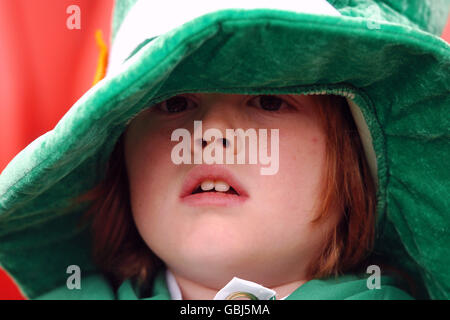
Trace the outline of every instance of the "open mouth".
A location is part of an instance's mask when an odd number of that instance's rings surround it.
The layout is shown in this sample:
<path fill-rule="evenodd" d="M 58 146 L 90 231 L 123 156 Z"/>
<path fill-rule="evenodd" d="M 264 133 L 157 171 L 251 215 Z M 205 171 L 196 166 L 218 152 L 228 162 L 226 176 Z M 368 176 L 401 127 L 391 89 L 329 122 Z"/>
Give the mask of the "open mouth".
<path fill-rule="evenodd" d="M 220 193 L 231 194 L 239 196 L 239 195 L 233 187 L 229 186 L 229 189 L 225 191 L 218 191 L 214 188 L 207 190 L 202 189 L 202 185 L 198 185 L 191 194 L 206 193 L 210 192 L 209 193 L 213 192 L 216 193 Z"/>
<path fill-rule="evenodd" d="M 241 205 L 249 199 L 248 193 L 239 180 L 224 165 L 199 165 L 192 168 L 187 175 L 182 186 L 180 193 L 180 200 L 184 203 L 191 206 L 223 206 L 228 207 Z"/>
<path fill-rule="evenodd" d="M 202 184 L 197 183 L 193 190 L 184 197 L 182 198 L 185 203 L 189 205 L 196 206 L 226 206 L 226 207 L 239 205 L 246 201 L 248 197 L 239 194 L 236 189 L 231 186 L 226 182 L 222 180 L 216 181 L 209 179 L 200 183 Z"/>

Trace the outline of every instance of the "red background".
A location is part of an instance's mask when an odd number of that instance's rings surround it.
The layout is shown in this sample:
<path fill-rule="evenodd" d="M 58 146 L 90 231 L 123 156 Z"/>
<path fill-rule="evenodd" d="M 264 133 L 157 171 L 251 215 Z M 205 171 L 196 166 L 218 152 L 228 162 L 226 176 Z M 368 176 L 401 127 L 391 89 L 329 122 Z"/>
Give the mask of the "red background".
<path fill-rule="evenodd" d="M 0 139 L 1 143 L 0 154 L 0 173 L 14 156 L 36 138 L 53 128 L 59 120 L 66 112 L 92 85 L 95 75 L 99 50 L 96 45 L 95 30 L 102 29 L 103 37 L 109 49 L 110 25 L 113 4 L 112 0 L 0 0 Z M 23 299 L 23 297 L 5 272 L 0 269 L 0 299 Z M 69 30 L 66 26 L 66 20 L 71 14 L 66 14 L 66 8 L 71 5 L 79 5 L 81 14 L 81 29 Z"/>
<path fill-rule="evenodd" d="M 104 39 L 109 49 L 110 25 L 113 0 L 0 0 L 0 139 L 1 143 L 0 154 L 0 172 L 17 153 L 42 134 L 52 129 L 69 108 L 91 87 L 95 73 L 99 51 L 96 45 L 95 34 L 96 29 L 102 30 Z M 24 298 L 7 274 L 0 269 L 0 299 L 20 299 Z M 69 16 L 66 12 L 66 8 L 71 5 L 79 5 L 81 12 L 81 29 L 68 30 L 65 22 Z M 442 37 L 450 42 L 450 18 Z"/>

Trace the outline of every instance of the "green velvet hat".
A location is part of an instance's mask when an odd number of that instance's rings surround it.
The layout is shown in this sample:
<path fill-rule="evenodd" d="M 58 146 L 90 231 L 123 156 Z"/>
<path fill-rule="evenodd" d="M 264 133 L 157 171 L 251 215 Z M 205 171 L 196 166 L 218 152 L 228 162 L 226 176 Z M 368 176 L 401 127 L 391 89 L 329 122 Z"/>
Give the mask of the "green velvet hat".
<path fill-rule="evenodd" d="M 347 98 L 361 135 L 372 172 L 377 181 L 378 207 L 376 250 L 389 262 L 412 275 L 419 289 L 419 298 L 450 299 L 450 173 L 448 166 L 450 143 L 449 93 L 450 83 L 450 46 L 438 37 L 444 26 L 450 6 L 450 0 L 410 0 L 212 1 L 205 7 L 194 2 L 164 0 L 165 8 L 161 2 L 141 0 L 118 0 L 114 9 L 112 45 L 107 75 L 80 98 L 54 128 L 34 141 L 14 158 L 0 176 L 0 265 L 13 277 L 27 298 L 33 298 L 66 284 L 68 265 L 79 265 L 84 275 L 97 272 L 90 258 L 91 241 L 88 228 L 76 228 L 87 205 L 69 207 L 71 199 L 94 187 L 104 176 L 106 162 L 117 140 L 130 120 L 143 109 L 177 94 L 187 92 L 213 92 L 251 94 L 336 94 Z"/>

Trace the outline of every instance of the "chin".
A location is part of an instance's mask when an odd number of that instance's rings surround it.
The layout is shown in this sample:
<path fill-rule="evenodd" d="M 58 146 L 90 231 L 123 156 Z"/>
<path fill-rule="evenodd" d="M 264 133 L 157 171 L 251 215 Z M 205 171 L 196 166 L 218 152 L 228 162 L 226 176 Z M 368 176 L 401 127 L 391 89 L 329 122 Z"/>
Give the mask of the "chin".
<path fill-rule="evenodd" d="M 249 249 L 241 246 L 240 251 L 223 243 L 219 243 L 215 245 L 207 244 L 203 246 L 199 245 L 188 250 L 179 253 L 178 259 L 180 259 L 184 262 L 191 265 L 207 266 L 207 269 L 229 271 L 241 270 L 245 266 L 250 266 L 255 260 L 252 259 L 252 253 L 248 251 Z"/>

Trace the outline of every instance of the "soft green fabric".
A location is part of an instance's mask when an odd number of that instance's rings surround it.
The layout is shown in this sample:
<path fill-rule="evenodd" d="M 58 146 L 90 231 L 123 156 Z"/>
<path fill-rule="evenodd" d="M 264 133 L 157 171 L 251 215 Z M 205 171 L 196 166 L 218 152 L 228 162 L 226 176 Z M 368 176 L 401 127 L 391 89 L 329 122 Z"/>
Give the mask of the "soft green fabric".
<path fill-rule="evenodd" d="M 407 11 L 420 19 L 408 25 L 381 22 L 378 29 L 368 28 L 368 21 L 360 17 L 370 16 L 372 12 L 364 12 L 363 3 L 371 4 L 375 1 L 334 1 L 339 10 L 349 16 L 335 17 L 266 10 L 224 10 L 200 17 L 147 43 L 128 60 L 126 71 L 103 80 L 90 90 L 75 104 L 54 129 L 35 141 L 18 155 L 0 175 L 0 264 L 16 280 L 24 294 L 30 298 L 41 296 L 65 283 L 67 265 L 80 265 L 84 275 L 97 272 L 90 259 L 90 237 L 87 229 L 76 227 L 85 207 L 70 206 L 70 199 L 96 185 L 104 174 L 105 164 L 114 145 L 129 120 L 144 108 L 181 92 L 217 92 L 251 94 L 274 93 L 334 93 L 351 97 L 360 106 L 372 135 L 378 164 L 378 217 L 376 251 L 384 256 L 387 262 L 411 273 L 421 291 L 419 296 L 440 299 L 450 299 L 450 242 L 449 213 L 450 173 L 448 166 L 450 143 L 449 93 L 450 85 L 450 46 L 437 37 L 415 28 L 413 24 L 424 25 L 427 14 L 443 7 L 422 7 L 417 0 Z M 386 18 L 397 17 L 391 21 L 402 21 L 393 10 Z M 427 4 L 442 3 L 429 0 Z M 119 11 L 114 16 L 124 16 Z"/>
<path fill-rule="evenodd" d="M 83 275 L 81 282 L 81 289 L 68 289 L 65 283 L 50 291 L 34 299 L 39 300 L 112 300 L 117 298 L 117 295 L 106 278 L 100 274 L 96 274 L 85 277 Z"/>
<path fill-rule="evenodd" d="M 418 28 L 436 35 L 440 35 L 445 25 L 450 8 L 450 0 L 328 0 L 328 2 L 338 9 L 342 14 L 355 17 L 363 17 L 372 19 L 375 21 L 381 21 L 399 23 L 410 26 L 413 28 Z"/>
<path fill-rule="evenodd" d="M 412 300 L 410 295 L 398 287 L 400 282 L 391 277 L 385 276 L 381 277 L 381 284 L 379 289 L 368 289 L 367 284 L 367 276 L 346 275 L 335 279 L 335 278 L 308 281 L 289 295 L 285 300 Z M 161 269 L 157 274 L 153 282 L 151 293 L 149 296 L 140 296 L 139 291 L 130 280 L 123 282 L 117 290 L 113 290 L 107 280 L 102 275 L 96 275 L 88 277 L 82 281 L 81 289 L 77 290 L 70 290 L 64 285 L 37 298 L 39 300 L 110 300 L 114 299 L 123 300 L 171 300 L 165 277 L 165 269 Z"/>

